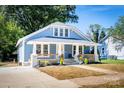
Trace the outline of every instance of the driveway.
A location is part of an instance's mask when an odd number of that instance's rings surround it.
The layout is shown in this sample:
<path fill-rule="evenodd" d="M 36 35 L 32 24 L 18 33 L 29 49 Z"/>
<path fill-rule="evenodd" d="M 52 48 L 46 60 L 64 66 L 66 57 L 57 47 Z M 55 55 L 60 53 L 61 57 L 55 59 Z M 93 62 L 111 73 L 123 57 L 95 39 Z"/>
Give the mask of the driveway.
<path fill-rule="evenodd" d="M 68 88 L 75 87 L 81 87 L 76 84 L 68 80 L 57 80 L 57 79 L 46 74 L 37 70 L 37 69 L 29 67 L 3 67 L 1 68 L 0 69 L 0 87 L 3 87 L 8 88 L 6 87 L 12 88 L 10 87 L 15 88 L 26 88 L 24 87 L 29 88 L 53 88 L 51 87 L 55 88 L 59 88 L 60 87 L 65 88 L 70 87 Z"/>

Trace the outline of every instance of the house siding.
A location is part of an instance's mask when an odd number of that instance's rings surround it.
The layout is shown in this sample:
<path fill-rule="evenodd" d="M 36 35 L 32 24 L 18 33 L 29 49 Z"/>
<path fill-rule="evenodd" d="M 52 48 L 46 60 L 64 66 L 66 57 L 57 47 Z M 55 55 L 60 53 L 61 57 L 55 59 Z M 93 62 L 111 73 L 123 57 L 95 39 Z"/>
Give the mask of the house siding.
<path fill-rule="evenodd" d="M 70 37 L 73 38 L 80 39 L 85 40 L 75 32 L 74 31 L 70 31 Z"/>
<path fill-rule="evenodd" d="M 33 49 L 33 45 L 29 45 L 25 44 L 25 57 L 24 62 L 29 62 L 31 54 L 32 54 Z"/>
<path fill-rule="evenodd" d="M 101 56 L 105 56 L 105 58 L 109 58 L 109 56 L 117 56 L 117 59 L 124 59 L 124 46 L 121 50 L 117 50 L 115 49 L 116 43 L 113 43 L 112 38 L 113 37 L 109 37 L 109 38 L 105 40 L 102 44 L 101 49 L 100 47 L 101 55 Z M 105 54 L 102 53 L 102 48 L 106 49 L 104 51 Z"/>

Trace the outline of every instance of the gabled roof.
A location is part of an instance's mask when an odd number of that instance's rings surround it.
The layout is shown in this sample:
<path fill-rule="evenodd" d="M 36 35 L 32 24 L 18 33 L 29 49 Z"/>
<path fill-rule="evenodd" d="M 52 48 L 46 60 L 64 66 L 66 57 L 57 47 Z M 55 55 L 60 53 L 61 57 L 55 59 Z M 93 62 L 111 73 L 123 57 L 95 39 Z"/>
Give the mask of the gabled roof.
<path fill-rule="evenodd" d="M 50 27 L 57 26 L 61 26 L 73 29 L 73 31 L 74 31 L 83 38 L 89 41 L 92 41 L 86 37 L 82 32 L 81 34 L 81 31 L 74 26 L 68 25 L 61 22 L 56 22 L 54 23 L 53 23 L 41 29 L 39 29 L 39 30 L 32 33 L 24 37 L 19 39 L 16 45 L 17 46 L 24 40 L 25 40 L 43 31 Z"/>

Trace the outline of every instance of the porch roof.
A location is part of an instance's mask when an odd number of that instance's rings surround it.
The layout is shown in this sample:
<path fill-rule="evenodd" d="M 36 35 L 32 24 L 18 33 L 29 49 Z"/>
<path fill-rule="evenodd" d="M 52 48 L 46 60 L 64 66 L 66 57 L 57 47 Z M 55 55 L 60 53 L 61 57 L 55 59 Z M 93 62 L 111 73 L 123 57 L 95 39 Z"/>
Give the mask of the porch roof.
<path fill-rule="evenodd" d="M 97 43 L 92 42 L 83 40 L 70 39 L 60 38 L 54 38 L 44 37 L 42 38 L 34 39 L 27 42 L 27 44 L 42 44 L 40 43 L 44 44 L 42 43 L 47 44 L 73 44 L 86 45 L 93 45 L 93 46 L 97 44 Z"/>

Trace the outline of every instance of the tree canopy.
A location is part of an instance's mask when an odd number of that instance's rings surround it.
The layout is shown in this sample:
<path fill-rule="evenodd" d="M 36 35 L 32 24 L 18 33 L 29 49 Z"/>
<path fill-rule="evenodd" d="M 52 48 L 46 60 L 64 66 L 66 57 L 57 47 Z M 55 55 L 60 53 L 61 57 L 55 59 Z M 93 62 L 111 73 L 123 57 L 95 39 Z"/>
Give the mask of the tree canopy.
<path fill-rule="evenodd" d="M 93 24 L 89 26 L 89 30 L 87 34 L 90 39 L 94 42 L 99 43 L 106 35 L 105 31 L 107 30 L 100 25 L 98 24 Z"/>
<path fill-rule="evenodd" d="M 110 28 L 109 29 L 110 34 L 113 38 L 113 43 L 118 43 L 116 47 L 116 49 L 121 49 L 124 45 L 124 16 L 120 16 L 122 17 L 119 17 L 119 19 L 115 25 L 116 26 L 114 26 Z"/>
<path fill-rule="evenodd" d="M 6 60 L 8 56 L 9 57 L 12 53 L 16 51 L 16 47 L 15 46 L 17 42 L 17 40 L 21 37 L 25 35 L 23 34 L 25 34 L 23 30 L 21 30 L 21 28 L 17 26 L 18 25 L 14 22 L 16 21 L 10 20 L 6 20 L 4 16 L 4 14 L 0 13 L 0 45 L 1 43 L 0 48 L 0 58 L 5 60 L 5 58 Z"/>
<path fill-rule="evenodd" d="M 43 5 L 36 6 L 30 5 L 26 6 L 28 5 L 7 5 L 3 6 L 0 6 L 0 45 L 1 43 L 0 50 L 0 58 L 4 59 L 4 60 L 11 55 L 16 51 L 16 47 L 15 46 L 19 38 L 23 37 L 23 36 L 31 33 L 38 30 L 43 27 L 48 25 L 56 21 L 65 22 L 77 22 L 78 18 L 78 17 L 75 13 L 76 6 L 70 5 L 56 5 L 52 6 L 48 5 L 47 6 Z"/>
<path fill-rule="evenodd" d="M 21 28 L 27 32 L 27 34 L 28 34 L 37 30 L 47 25 L 56 21 L 65 22 L 77 22 L 78 18 L 78 17 L 75 13 L 76 6 L 68 5 L 55 5 L 53 6 L 47 5 L 31 6 L 33 5 L 24 6 L 20 5 L 22 6 L 16 5 L 18 6 L 14 5 L 16 6 L 2 6 L 3 11 L 4 10 L 7 17 L 7 18 L 12 19 L 14 19 Z"/>

